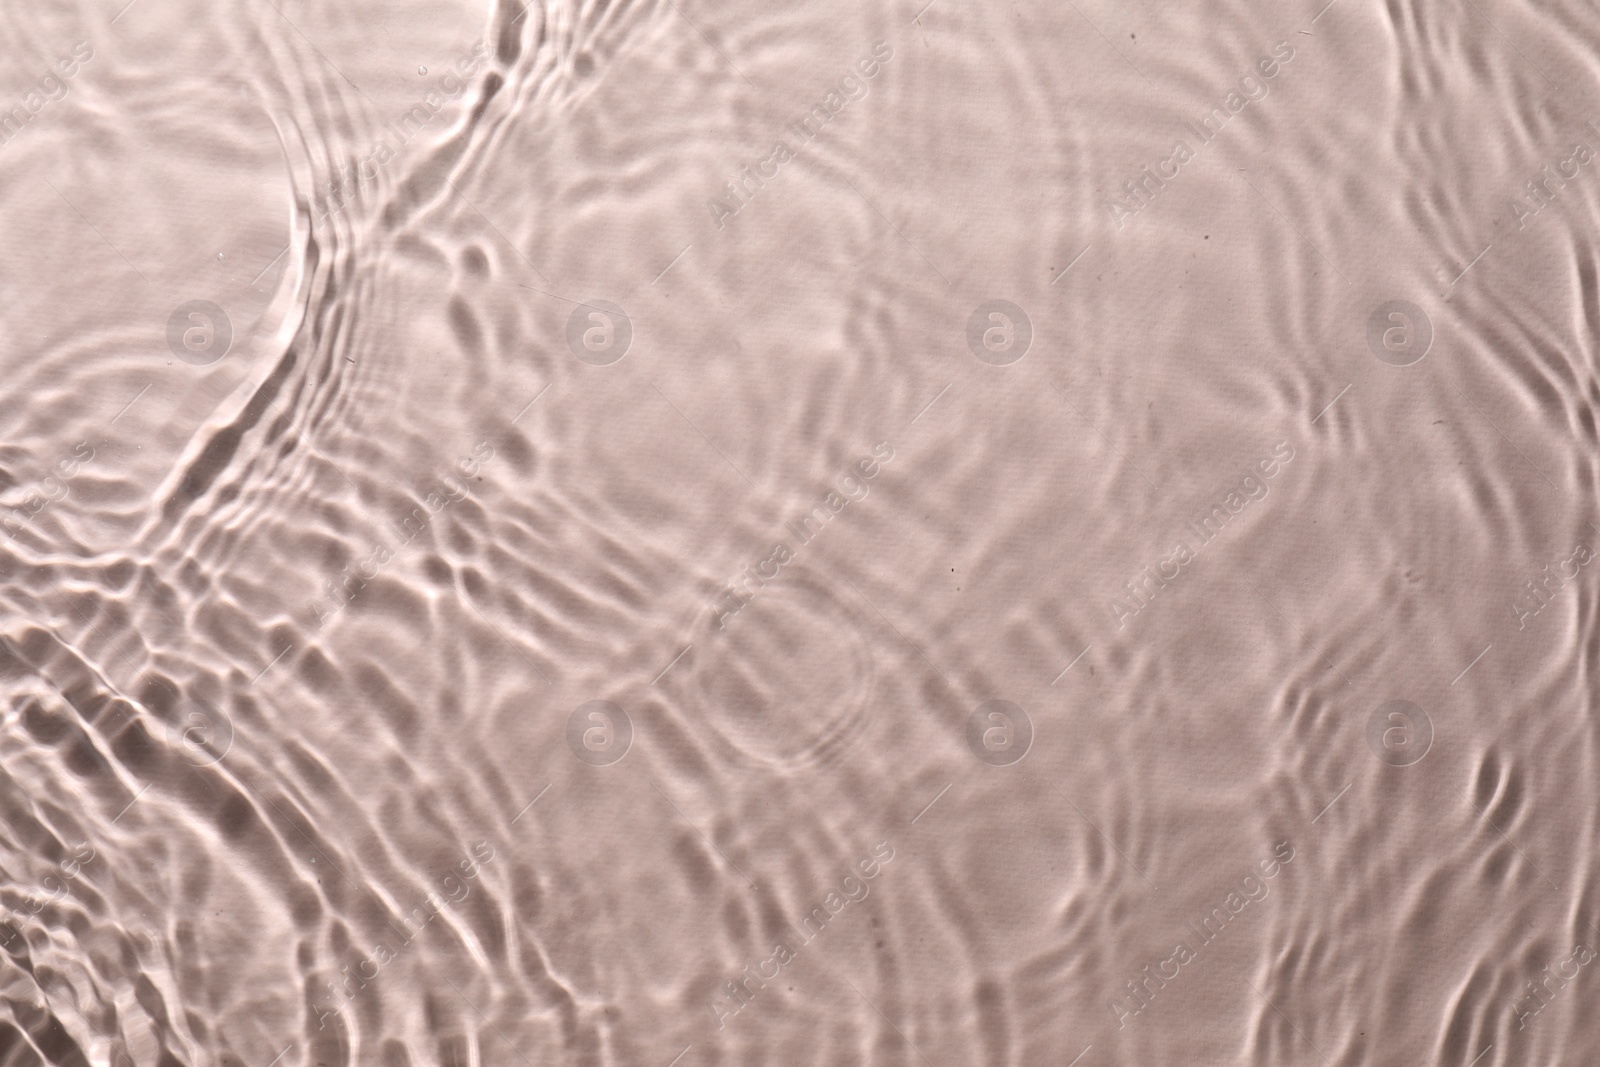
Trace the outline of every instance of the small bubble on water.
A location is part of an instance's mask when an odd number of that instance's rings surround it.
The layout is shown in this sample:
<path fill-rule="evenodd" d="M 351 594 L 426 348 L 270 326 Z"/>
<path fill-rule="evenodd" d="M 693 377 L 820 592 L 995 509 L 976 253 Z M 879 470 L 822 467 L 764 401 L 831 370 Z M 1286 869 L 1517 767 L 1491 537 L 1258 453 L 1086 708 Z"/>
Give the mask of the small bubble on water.
<path fill-rule="evenodd" d="M 418 71 L 418 75 L 426 75 L 428 69 L 424 66 L 419 66 Z"/>

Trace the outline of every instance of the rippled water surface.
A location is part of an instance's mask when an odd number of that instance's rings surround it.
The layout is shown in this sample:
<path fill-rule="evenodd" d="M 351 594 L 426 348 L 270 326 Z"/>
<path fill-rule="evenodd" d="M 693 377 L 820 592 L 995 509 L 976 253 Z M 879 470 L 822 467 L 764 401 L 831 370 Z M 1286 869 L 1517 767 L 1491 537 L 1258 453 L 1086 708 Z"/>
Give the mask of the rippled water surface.
<path fill-rule="evenodd" d="M 0 1063 L 84 1065 L 639 1065 L 1578 1065 L 1600 1056 L 1597 676 L 1600 13 L 1569 0 L 1017 3 L 400 2 L 23 0 L 0 13 Z"/>

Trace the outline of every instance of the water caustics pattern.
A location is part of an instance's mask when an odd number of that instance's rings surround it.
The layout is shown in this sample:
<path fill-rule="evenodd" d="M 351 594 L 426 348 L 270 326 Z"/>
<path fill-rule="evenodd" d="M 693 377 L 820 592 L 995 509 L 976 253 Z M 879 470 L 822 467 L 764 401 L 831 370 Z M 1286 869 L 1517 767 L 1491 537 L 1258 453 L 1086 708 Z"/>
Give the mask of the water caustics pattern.
<path fill-rule="evenodd" d="M 1600 11 L 1576 0 L 1245 0 L 727 4 L 703 1 L 19 0 L 0 14 L 0 1064 L 123 1067 L 906 1065 L 1583 1065 L 1600 1057 L 1600 928 L 1596 348 L 1600 332 Z"/>

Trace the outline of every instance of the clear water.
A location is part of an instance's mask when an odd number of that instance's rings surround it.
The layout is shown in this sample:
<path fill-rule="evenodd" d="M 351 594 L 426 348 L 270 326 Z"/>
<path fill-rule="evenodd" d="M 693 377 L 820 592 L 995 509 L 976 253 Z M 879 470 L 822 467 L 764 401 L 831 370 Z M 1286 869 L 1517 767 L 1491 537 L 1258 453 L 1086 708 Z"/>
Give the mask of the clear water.
<path fill-rule="evenodd" d="M 1600 1050 L 1596 857 L 1596 376 L 1600 14 L 1579 2 L 1031 3 L 565 4 L 23 3 L 0 10 L 0 776 L 0 1062 L 104 1065 L 668 1065 L 1580 1064 Z"/>

